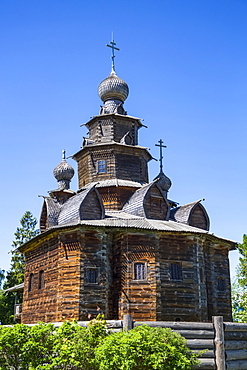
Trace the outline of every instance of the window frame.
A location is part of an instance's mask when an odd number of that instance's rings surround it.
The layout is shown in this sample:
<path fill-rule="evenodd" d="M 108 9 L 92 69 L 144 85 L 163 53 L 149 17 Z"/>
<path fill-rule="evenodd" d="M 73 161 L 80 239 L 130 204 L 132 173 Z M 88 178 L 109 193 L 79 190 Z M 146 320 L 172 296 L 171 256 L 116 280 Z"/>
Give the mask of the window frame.
<path fill-rule="evenodd" d="M 222 293 L 226 292 L 226 279 L 222 277 L 218 277 L 217 280 L 217 288 L 218 292 Z"/>
<path fill-rule="evenodd" d="M 170 280 L 173 281 L 183 281 L 183 270 L 182 263 L 180 262 L 174 262 L 170 263 Z"/>
<path fill-rule="evenodd" d="M 100 268 L 98 267 L 87 267 L 85 271 L 85 284 L 88 285 L 99 285 L 100 281 Z M 94 282 L 90 281 L 89 280 L 88 275 L 89 277 L 89 272 L 90 272 L 93 271 L 95 272 L 95 280 Z"/>
<path fill-rule="evenodd" d="M 44 279 L 44 270 L 40 270 L 39 273 L 38 289 L 40 290 L 44 289 L 45 284 Z"/>
<path fill-rule="evenodd" d="M 103 174 L 107 173 L 107 165 L 106 160 L 98 160 L 97 163 L 97 173 L 99 174 Z"/>
<path fill-rule="evenodd" d="M 30 292 L 34 289 L 33 288 L 34 274 L 32 273 L 29 274 L 28 285 L 28 292 Z"/>
<path fill-rule="evenodd" d="M 147 263 L 142 261 L 137 261 L 133 262 L 133 281 L 147 281 Z M 136 273 L 137 273 L 136 270 L 136 266 L 138 265 L 142 265 L 143 267 L 142 274 L 143 272 L 143 278 L 139 278 L 138 280 Z"/>

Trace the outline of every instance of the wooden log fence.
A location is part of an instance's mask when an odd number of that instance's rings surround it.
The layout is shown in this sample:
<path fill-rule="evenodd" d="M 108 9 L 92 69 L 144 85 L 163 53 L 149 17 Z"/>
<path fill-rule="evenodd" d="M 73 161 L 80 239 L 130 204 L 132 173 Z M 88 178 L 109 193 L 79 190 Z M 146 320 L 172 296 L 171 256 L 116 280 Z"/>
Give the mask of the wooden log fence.
<path fill-rule="evenodd" d="M 219 316 L 213 316 L 212 323 L 192 322 L 175 322 L 133 321 L 131 315 L 124 315 L 123 320 L 106 320 L 107 326 L 111 331 L 116 332 L 124 330 L 130 330 L 135 327 L 146 324 L 152 327 L 158 327 L 169 328 L 181 334 L 186 339 L 188 347 L 195 353 L 200 353 L 199 358 L 200 363 L 199 367 L 195 367 L 195 370 L 247 370 L 247 324 L 241 323 L 223 322 L 223 317 Z M 89 321 L 78 321 L 79 326 L 87 327 Z M 61 326 L 63 322 L 55 322 L 52 324 L 56 327 Z M 199 352 L 206 351 L 203 353 Z"/>

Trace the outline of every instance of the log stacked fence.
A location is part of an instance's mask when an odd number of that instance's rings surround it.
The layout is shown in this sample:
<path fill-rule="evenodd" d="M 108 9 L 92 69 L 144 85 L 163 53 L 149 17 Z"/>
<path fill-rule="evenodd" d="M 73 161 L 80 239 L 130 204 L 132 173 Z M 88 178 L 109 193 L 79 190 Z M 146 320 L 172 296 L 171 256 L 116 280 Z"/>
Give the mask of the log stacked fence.
<path fill-rule="evenodd" d="M 107 326 L 111 331 L 116 332 L 124 330 L 130 330 L 135 327 L 146 324 L 152 327 L 158 327 L 169 328 L 179 333 L 186 339 L 188 347 L 195 353 L 200 353 L 199 358 L 200 364 L 195 370 L 247 370 L 247 324 L 243 323 L 223 322 L 223 316 L 213 316 L 212 323 L 194 322 L 177 322 L 133 321 L 131 315 L 124 315 L 123 320 L 106 320 Z M 78 321 L 79 326 L 87 327 L 89 321 Z M 61 326 L 63 322 L 55 322 L 55 327 Z M 199 352 L 206 351 L 203 353 Z"/>

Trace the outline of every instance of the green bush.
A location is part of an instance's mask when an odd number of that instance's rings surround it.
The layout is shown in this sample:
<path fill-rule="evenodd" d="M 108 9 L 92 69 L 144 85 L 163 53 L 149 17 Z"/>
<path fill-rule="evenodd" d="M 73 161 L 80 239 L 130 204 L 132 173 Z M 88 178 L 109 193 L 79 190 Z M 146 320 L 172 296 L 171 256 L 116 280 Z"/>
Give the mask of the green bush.
<path fill-rule="evenodd" d="M 111 333 L 107 330 L 106 323 L 101 314 L 96 319 L 91 321 L 87 328 L 80 327 L 76 322 L 65 322 L 57 329 L 51 324 L 42 323 L 32 326 L 17 324 L 12 327 L 0 327 L 0 370 L 100 370 L 141 370 L 190 370 L 196 362 L 195 355 L 190 352 L 186 345 L 186 340 L 169 329 L 151 328 L 145 325 L 126 332 Z"/>
<path fill-rule="evenodd" d="M 168 328 L 152 328 L 146 325 L 135 328 L 128 332 L 123 332 L 115 333 L 107 337 L 95 350 L 96 356 L 96 360 L 99 366 L 99 370 L 150 370 L 191 370 L 193 365 L 197 363 L 196 356 L 186 346 L 186 340 L 179 334 L 174 332 Z"/>

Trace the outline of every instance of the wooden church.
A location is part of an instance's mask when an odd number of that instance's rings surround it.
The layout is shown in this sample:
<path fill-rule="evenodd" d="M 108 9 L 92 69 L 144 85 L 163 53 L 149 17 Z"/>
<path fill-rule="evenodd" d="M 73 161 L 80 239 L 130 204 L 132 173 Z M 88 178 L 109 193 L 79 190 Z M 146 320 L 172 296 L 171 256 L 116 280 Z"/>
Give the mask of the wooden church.
<path fill-rule="evenodd" d="M 134 320 L 199 321 L 211 321 L 212 315 L 223 315 L 225 321 L 232 321 L 230 283 L 228 252 L 237 246 L 234 242 L 216 236 L 209 232 L 209 217 L 200 200 L 181 206 L 169 199 L 168 192 L 171 186 L 171 180 L 163 173 L 162 154 L 160 160 L 160 174 L 150 183 L 148 179 L 148 163 L 152 157 L 148 150 L 138 144 L 138 131 L 142 126 L 140 119 L 127 114 L 124 108 L 124 102 L 128 96 L 129 90 L 127 83 L 118 77 L 114 69 L 114 54 L 111 74 L 99 84 L 98 93 L 103 103 L 99 113 L 86 123 L 90 135 L 84 139 L 82 148 L 73 157 L 78 165 L 79 191 L 70 191 L 70 182 L 74 174 L 73 168 L 67 163 L 64 151 L 61 163 L 53 170 L 58 185 L 44 200 L 40 218 L 40 234 L 19 248 L 26 258 L 24 292 L 21 319 L 22 323 L 55 322 L 67 319 L 85 320 L 99 310 L 103 311 L 107 319 L 121 319 L 125 313 L 132 314 Z M 115 43 L 111 42 L 110 46 L 114 48 Z M 159 145 L 162 151 L 162 140 Z"/>

